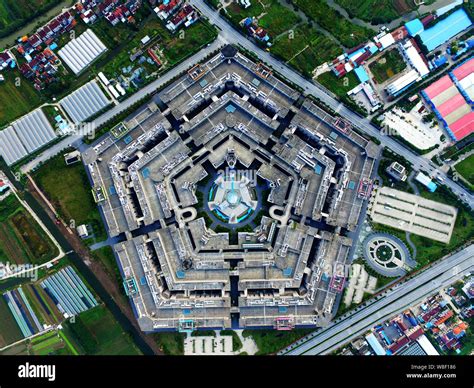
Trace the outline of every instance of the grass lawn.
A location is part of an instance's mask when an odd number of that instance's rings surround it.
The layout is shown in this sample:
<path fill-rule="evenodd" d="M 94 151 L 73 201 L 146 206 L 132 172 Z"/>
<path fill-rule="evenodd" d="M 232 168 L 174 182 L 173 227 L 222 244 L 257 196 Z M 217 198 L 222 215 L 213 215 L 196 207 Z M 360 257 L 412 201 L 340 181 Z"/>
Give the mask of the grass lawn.
<path fill-rule="evenodd" d="M 167 355 L 184 355 L 184 344 L 185 334 L 176 332 L 162 332 L 160 333 L 155 333 L 151 334 L 153 338 L 163 352 Z"/>
<path fill-rule="evenodd" d="M 387 52 L 376 61 L 372 62 L 369 67 L 377 83 L 381 84 L 382 83 L 391 78 L 402 71 L 406 68 L 406 64 L 397 49 L 392 49 Z"/>
<path fill-rule="evenodd" d="M 70 330 L 72 339 L 77 342 L 82 349 L 84 354 L 91 355 L 137 355 L 141 354 L 129 335 L 122 330 L 122 328 L 105 306 L 98 306 L 77 316 L 74 323 L 67 321 L 65 327 Z"/>
<path fill-rule="evenodd" d="M 471 186 L 474 186 L 474 155 L 472 155 L 460 162 L 455 165 L 455 170 L 471 184 Z"/>
<path fill-rule="evenodd" d="M 375 31 L 354 24 L 344 18 L 335 10 L 328 5 L 325 0 L 294 0 L 292 2 L 323 28 L 332 34 L 342 44 L 346 47 L 350 48 L 365 42 L 370 38 L 375 35 Z"/>
<path fill-rule="evenodd" d="M 332 59 L 340 53 L 339 46 L 330 39 L 317 30 L 317 29 L 306 24 L 298 27 L 294 30 L 294 35 L 290 40 L 290 35 L 284 34 L 276 39 L 271 49 L 272 53 L 279 57 L 291 65 L 303 74 L 307 76 L 311 76 L 312 72 L 316 67 L 325 62 Z"/>
<path fill-rule="evenodd" d="M 39 93 L 33 88 L 32 83 L 21 77 L 18 70 L 7 69 L 1 73 L 5 78 L 5 82 L 0 82 L 0 127 L 5 126 L 14 120 L 28 113 L 41 104 L 41 99 Z M 16 83 L 18 79 L 20 82 L 18 87 Z"/>
<path fill-rule="evenodd" d="M 203 21 L 199 21 L 183 31 L 182 39 L 179 36 L 179 32 L 175 35 L 168 34 L 164 39 L 164 54 L 169 61 L 168 68 L 173 66 L 182 61 L 187 57 L 200 50 L 205 45 L 212 42 L 217 36 L 217 32 L 213 26 Z"/>
<path fill-rule="evenodd" d="M 232 330 L 222 330 L 220 333 L 221 336 L 232 336 L 233 342 L 232 341 L 233 347 L 233 351 L 236 352 L 242 349 L 243 345 L 241 340 L 240 339 L 240 338 L 236 332 Z"/>
<path fill-rule="evenodd" d="M 350 72 L 341 78 L 337 78 L 332 72 L 327 72 L 320 75 L 317 79 L 318 82 L 334 93 L 337 97 L 346 97 L 348 91 L 349 91 L 355 87 L 359 84 L 359 82 L 354 72 Z"/>
<path fill-rule="evenodd" d="M 93 256 L 103 263 L 110 275 L 116 278 L 116 279 L 119 284 L 123 281 L 114 255 L 113 250 L 109 245 L 104 247 L 96 250 L 92 252 Z"/>
<path fill-rule="evenodd" d="M 244 330 L 243 335 L 245 338 L 250 337 L 255 341 L 259 350 L 257 355 L 264 355 L 273 354 L 286 347 L 308 334 L 314 331 L 314 329 L 296 329 L 291 331 L 262 330 Z"/>
<path fill-rule="evenodd" d="M 73 219 L 76 226 L 83 224 L 88 224 L 92 226 L 96 242 L 102 240 L 107 236 L 97 207 L 93 199 L 90 185 L 83 164 L 79 163 L 69 166 L 66 165 L 62 153 L 48 161 L 32 174 L 34 179 L 41 189 L 51 201 L 57 210 L 68 224 Z"/>

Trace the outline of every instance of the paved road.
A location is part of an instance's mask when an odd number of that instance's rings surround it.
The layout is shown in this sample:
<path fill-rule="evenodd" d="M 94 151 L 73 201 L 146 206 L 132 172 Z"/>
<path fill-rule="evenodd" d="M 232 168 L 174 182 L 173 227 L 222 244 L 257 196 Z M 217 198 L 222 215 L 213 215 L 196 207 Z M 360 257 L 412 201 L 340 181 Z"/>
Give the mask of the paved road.
<path fill-rule="evenodd" d="M 154 93 L 170 81 L 188 69 L 194 64 L 203 60 L 209 55 L 216 51 L 226 43 L 220 36 L 214 42 L 172 69 L 157 79 L 111 109 L 98 117 L 90 123 L 92 128 L 97 128 L 111 120 L 115 116 L 121 113 L 141 100 L 145 97 Z M 58 154 L 72 145 L 79 146 L 84 135 L 84 133 L 69 136 L 49 148 L 33 160 L 21 167 L 21 171 L 26 174 L 43 162 Z"/>
<path fill-rule="evenodd" d="M 355 311 L 347 317 L 335 322 L 323 329 L 318 330 L 292 346 L 279 353 L 285 355 L 313 355 L 330 353 L 352 339 L 364 333 L 371 327 L 385 319 L 403 310 L 412 304 L 435 292 L 459 279 L 464 274 L 474 270 L 474 244 L 467 248 L 435 264 L 431 267 L 405 283 L 399 284 L 385 293 L 383 297 L 364 308 Z"/>
<path fill-rule="evenodd" d="M 250 40 L 244 37 L 221 17 L 218 12 L 210 7 L 201 0 L 189 0 L 196 7 L 215 25 L 221 30 L 220 36 L 226 41 L 232 43 L 237 43 L 246 49 L 255 53 L 265 62 L 270 65 L 277 71 L 290 81 L 304 89 L 307 94 L 311 94 L 318 98 L 349 121 L 360 130 L 368 135 L 378 139 L 383 144 L 404 157 L 412 164 L 414 169 L 427 171 L 431 176 L 439 175 L 443 181 L 443 183 L 451 189 L 455 195 L 465 202 L 472 208 L 474 208 L 474 197 L 466 190 L 448 178 L 444 172 L 439 171 L 434 163 L 420 156 L 415 154 L 396 141 L 392 138 L 382 133 L 367 119 L 359 116 L 347 108 L 337 100 L 334 95 L 321 85 L 306 79 L 267 52 L 261 49 Z"/>
<path fill-rule="evenodd" d="M 390 137 L 383 134 L 366 118 L 362 118 L 337 101 L 334 95 L 321 85 L 306 79 L 243 36 L 222 18 L 217 11 L 211 8 L 201 0 L 190 0 L 191 4 L 198 8 L 209 20 L 221 30 L 218 39 L 208 47 L 202 50 L 161 77 L 93 121 L 93 125 L 99 126 L 107 122 L 112 118 L 148 95 L 153 93 L 164 84 L 188 68 L 193 64 L 203 59 L 224 43 L 230 43 L 239 44 L 246 49 L 255 53 L 264 61 L 293 83 L 300 86 L 305 92 L 318 98 L 349 121 L 361 131 L 379 140 L 383 144 L 404 157 L 412 164 L 414 169 L 427 171 L 431 176 L 438 175 L 443 181 L 459 198 L 467 203 L 470 207 L 474 209 L 474 197 L 466 190 L 448 178 L 444 172 L 439 171 L 433 162 L 415 154 Z M 26 173 L 42 162 L 57 154 L 72 144 L 77 144 L 81 139 L 82 135 L 73 135 L 51 147 L 31 162 L 22 167 L 22 172 Z"/>

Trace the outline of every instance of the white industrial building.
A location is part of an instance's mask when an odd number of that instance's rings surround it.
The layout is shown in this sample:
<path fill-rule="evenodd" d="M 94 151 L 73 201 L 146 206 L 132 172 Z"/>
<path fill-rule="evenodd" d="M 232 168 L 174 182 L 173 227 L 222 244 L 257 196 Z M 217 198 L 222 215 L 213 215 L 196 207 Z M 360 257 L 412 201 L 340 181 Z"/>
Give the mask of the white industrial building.
<path fill-rule="evenodd" d="M 420 78 L 418 72 L 414 69 L 412 69 L 412 70 L 402 76 L 390 84 L 388 85 L 386 89 L 389 94 L 395 96 L 405 89 L 407 87 L 418 80 Z"/>
<path fill-rule="evenodd" d="M 75 124 L 79 124 L 108 106 L 111 102 L 104 93 L 96 81 L 91 81 L 66 97 L 60 101 L 60 104 Z"/>
<path fill-rule="evenodd" d="M 80 73 L 98 58 L 103 53 L 107 50 L 106 46 L 99 39 L 92 30 L 88 29 L 77 38 L 72 40 L 61 49 L 58 53 L 59 56 L 76 75 Z"/>
<path fill-rule="evenodd" d="M 425 77 L 430 71 L 428 67 L 423 59 L 417 50 L 409 39 L 402 47 L 403 47 L 402 53 L 403 52 L 405 57 L 412 67 L 416 69 L 420 77 Z"/>
<path fill-rule="evenodd" d="M 438 351 L 436 349 L 431 343 L 426 336 L 424 334 L 421 336 L 416 340 L 423 350 L 428 356 L 439 355 Z"/>
<path fill-rule="evenodd" d="M 24 116 L 16 121 L 11 126 L 0 132 L 0 151 L 7 164 L 11 165 L 42 147 L 56 138 L 56 135 L 50 123 L 41 109 L 37 109 L 29 114 Z"/>

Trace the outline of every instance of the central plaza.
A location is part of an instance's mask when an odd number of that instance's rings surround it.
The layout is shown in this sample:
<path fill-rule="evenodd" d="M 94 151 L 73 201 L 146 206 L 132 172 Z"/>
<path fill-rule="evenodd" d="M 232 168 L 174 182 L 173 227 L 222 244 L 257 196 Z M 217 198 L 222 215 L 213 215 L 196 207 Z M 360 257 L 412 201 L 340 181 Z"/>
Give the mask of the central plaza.
<path fill-rule="evenodd" d="M 82 156 L 92 183 L 94 196 L 107 225 L 109 236 L 117 241 L 113 248 L 136 316 L 143 331 L 172 330 L 189 331 L 200 328 L 253 328 L 262 327 L 287 330 L 297 326 L 320 326 L 329 323 L 335 314 L 344 287 L 353 239 L 357 237 L 357 226 L 371 194 L 375 162 L 380 152 L 379 146 L 354 132 L 349 123 L 322 110 L 311 100 L 285 83 L 263 64 L 252 61 L 232 46 L 227 46 L 205 63 L 197 64 L 85 151 Z"/>

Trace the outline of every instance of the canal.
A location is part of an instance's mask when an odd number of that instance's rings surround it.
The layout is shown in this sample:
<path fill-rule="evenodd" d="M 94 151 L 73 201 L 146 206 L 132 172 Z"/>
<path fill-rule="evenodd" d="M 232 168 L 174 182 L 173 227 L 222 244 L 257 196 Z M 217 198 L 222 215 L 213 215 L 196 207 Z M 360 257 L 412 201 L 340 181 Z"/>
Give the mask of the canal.
<path fill-rule="evenodd" d="M 57 5 L 48 11 L 44 14 L 36 18 L 28 23 L 18 30 L 14 31 L 6 37 L 0 38 L 0 49 L 4 49 L 8 47 L 13 46 L 16 42 L 17 38 L 26 35 L 30 33 L 43 24 L 47 23 L 51 19 L 57 15 L 59 15 L 63 9 L 71 7 L 75 3 L 71 0 L 63 0 Z"/>
<path fill-rule="evenodd" d="M 70 252 L 67 255 L 70 260 L 110 311 L 122 327 L 124 331 L 130 334 L 138 348 L 146 355 L 153 355 L 154 353 L 150 346 L 146 343 L 137 329 L 129 320 L 99 281 L 94 274 L 77 253 L 73 251 L 71 246 L 35 198 L 28 192 L 23 191 L 23 198 L 42 221 L 60 245 L 65 252 Z M 20 191 L 24 190 L 4 163 L 0 163 L 0 167 L 8 177 L 11 183 Z M 6 281 L 10 287 L 16 283 L 20 284 L 25 279 L 19 279 Z"/>

